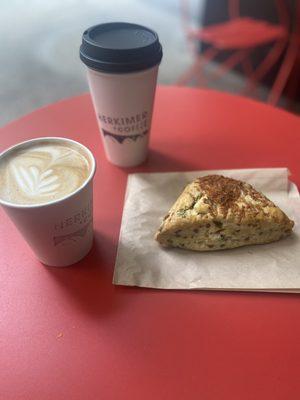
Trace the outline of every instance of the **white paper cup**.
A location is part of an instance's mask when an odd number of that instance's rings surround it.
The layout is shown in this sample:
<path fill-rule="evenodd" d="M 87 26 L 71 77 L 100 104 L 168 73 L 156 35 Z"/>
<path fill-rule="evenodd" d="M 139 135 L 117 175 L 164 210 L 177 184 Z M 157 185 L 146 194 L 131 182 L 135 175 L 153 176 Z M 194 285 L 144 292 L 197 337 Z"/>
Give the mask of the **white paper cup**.
<path fill-rule="evenodd" d="M 142 163 L 147 157 L 153 107 L 158 71 L 158 66 L 139 72 L 123 74 L 113 74 L 103 73 L 90 69 L 87 72 L 89 85 L 95 111 L 106 155 L 109 161 L 114 164 L 121 167 L 128 167 L 135 166 Z"/>
<path fill-rule="evenodd" d="M 83 35 L 80 50 L 80 58 L 87 67 L 88 82 L 99 127 L 107 159 L 112 163 L 121 167 L 131 167 L 141 164 L 147 157 L 153 106 L 159 65 L 162 58 L 162 48 L 157 35 L 154 31 L 141 25 L 119 22 L 96 25 L 86 30 Z"/>
<path fill-rule="evenodd" d="M 69 139 L 57 137 L 47 137 L 29 140 L 18 144 L 8 149 L 0 154 L 0 159 L 16 149 L 20 149 L 26 147 L 32 143 L 44 143 L 50 141 L 55 141 L 80 148 L 88 159 L 91 167 L 89 175 L 83 185 L 79 187 L 76 191 L 60 199 L 46 203 L 29 205 L 17 204 L 5 201 L 0 198 L 0 203 L 7 214 L 21 233 L 39 260 L 43 263 L 50 266 L 67 266 L 75 263 L 82 259 L 91 249 L 93 240 L 93 179 L 96 167 L 95 160 L 90 150 L 78 142 Z"/>

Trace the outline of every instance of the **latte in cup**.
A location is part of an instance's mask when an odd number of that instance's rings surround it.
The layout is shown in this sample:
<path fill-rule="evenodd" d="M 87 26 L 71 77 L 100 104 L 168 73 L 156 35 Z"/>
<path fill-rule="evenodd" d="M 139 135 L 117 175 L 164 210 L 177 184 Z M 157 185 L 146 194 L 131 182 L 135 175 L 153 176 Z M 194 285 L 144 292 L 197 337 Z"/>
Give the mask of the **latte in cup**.
<path fill-rule="evenodd" d="M 10 152 L 0 160 L 0 198 L 5 201 L 18 204 L 30 205 L 47 203 L 52 201 L 61 199 L 75 191 L 84 184 L 90 173 L 91 167 L 90 163 L 81 148 L 68 143 L 55 141 L 51 141 L 43 142 L 32 142 L 28 145 Z"/>
<path fill-rule="evenodd" d="M 96 163 L 93 155 L 89 149 L 82 144 L 71 139 L 58 137 L 47 137 L 32 139 L 15 145 L 0 153 L 0 204 L 5 212 L 15 225 L 37 257 L 43 264 L 51 266 L 66 266 L 74 264 L 83 258 L 91 249 L 93 242 L 93 180 L 96 168 Z"/>

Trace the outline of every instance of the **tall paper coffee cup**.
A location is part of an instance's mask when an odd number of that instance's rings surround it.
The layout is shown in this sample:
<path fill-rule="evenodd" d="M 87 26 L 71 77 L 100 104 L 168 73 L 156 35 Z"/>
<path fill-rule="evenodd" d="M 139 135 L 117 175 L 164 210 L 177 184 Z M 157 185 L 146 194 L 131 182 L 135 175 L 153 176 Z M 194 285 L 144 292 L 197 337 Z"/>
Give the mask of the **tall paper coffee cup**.
<path fill-rule="evenodd" d="M 93 238 L 93 180 L 96 164 L 93 156 L 89 149 L 77 142 L 66 138 L 50 137 L 30 140 L 16 145 L 12 147 L 0 154 L 0 161 L 11 153 L 17 150 L 21 150 L 33 144 L 44 144 L 50 141 L 55 142 L 80 149 L 87 159 L 90 165 L 89 175 L 83 184 L 76 190 L 60 199 L 40 204 L 22 204 L 10 202 L 0 198 L 0 203 L 7 214 L 13 222 L 33 251 L 38 259 L 44 264 L 52 266 L 65 266 L 70 265 L 80 260 L 88 253 L 92 246 Z"/>
<path fill-rule="evenodd" d="M 129 167 L 138 165 L 144 161 L 147 157 L 153 107 L 159 64 L 162 57 L 162 50 L 156 33 L 149 29 L 139 25 L 124 23 L 111 23 L 94 26 L 84 32 L 82 45 L 80 51 L 80 57 L 86 65 L 89 85 L 95 111 L 106 155 L 110 162 L 121 167 Z"/>

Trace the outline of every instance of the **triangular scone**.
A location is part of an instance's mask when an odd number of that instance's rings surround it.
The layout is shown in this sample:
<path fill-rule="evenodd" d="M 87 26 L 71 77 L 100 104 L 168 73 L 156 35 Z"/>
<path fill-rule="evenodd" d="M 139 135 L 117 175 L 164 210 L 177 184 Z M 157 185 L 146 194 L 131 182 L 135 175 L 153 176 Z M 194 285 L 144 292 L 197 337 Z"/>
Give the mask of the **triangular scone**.
<path fill-rule="evenodd" d="M 294 224 L 277 206 L 247 183 L 218 175 L 209 175 L 195 180 L 186 187 L 166 216 L 155 237 L 160 244 L 167 247 L 176 247 L 198 251 L 219 250 L 254 244 L 270 243 L 290 234 Z"/>

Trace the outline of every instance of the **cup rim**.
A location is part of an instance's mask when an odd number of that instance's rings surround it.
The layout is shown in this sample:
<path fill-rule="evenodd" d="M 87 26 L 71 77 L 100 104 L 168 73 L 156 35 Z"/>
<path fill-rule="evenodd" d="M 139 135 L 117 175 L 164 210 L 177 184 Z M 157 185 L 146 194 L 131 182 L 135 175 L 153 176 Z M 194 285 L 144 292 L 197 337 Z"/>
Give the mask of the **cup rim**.
<path fill-rule="evenodd" d="M 16 144 L 8 148 L 0 153 L 0 159 L 9 153 L 26 144 L 36 142 L 42 142 L 56 141 L 61 143 L 65 142 L 74 144 L 80 147 L 86 152 L 90 159 L 91 163 L 91 169 L 89 174 L 86 180 L 74 191 L 58 199 L 54 200 L 44 203 L 28 204 L 24 204 L 16 203 L 4 200 L 0 198 L 0 205 L 12 208 L 26 209 L 30 209 L 46 207 L 60 203 L 72 197 L 82 190 L 93 178 L 95 174 L 96 170 L 96 161 L 94 156 L 90 149 L 81 143 L 75 140 L 63 137 L 55 136 L 47 136 L 45 137 L 40 137 L 23 141 Z"/>

